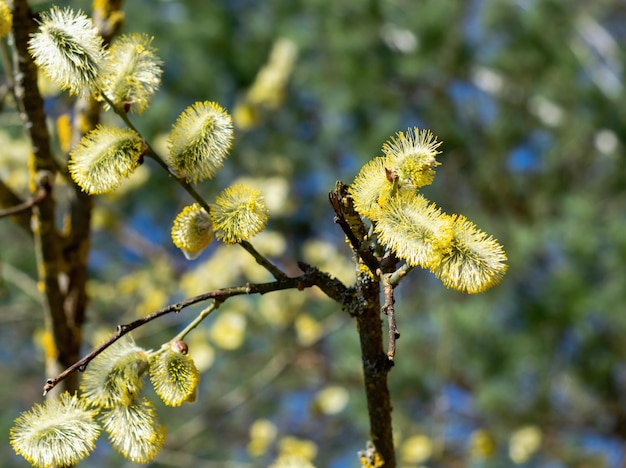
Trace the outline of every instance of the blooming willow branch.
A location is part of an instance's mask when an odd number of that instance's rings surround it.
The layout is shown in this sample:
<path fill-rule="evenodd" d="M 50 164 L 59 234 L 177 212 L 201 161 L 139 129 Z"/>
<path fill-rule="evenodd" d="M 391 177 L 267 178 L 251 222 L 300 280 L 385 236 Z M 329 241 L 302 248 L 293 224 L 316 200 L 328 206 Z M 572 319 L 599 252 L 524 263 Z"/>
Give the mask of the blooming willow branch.
<path fill-rule="evenodd" d="M 250 283 L 235 287 L 220 289 L 192 297 L 185 300 L 165 307 L 153 313 L 129 323 L 118 325 L 116 333 L 112 335 L 104 342 L 78 361 L 53 378 L 48 379 L 44 387 L 44 395 L 75 371 L 83 372 L 90 363 L 94 359 L 121 338 L 136 329 L 154 320 L 171 313 L 178 313 L 191 305 L 210 300 L 220 303 L 234 296 L 256 294 L 264 294 L 270 292 L 289 289 L 303 289 L 316 286 L 332 299 L 338 302 L 350 313 L 352 307 L 356 307 L 353 303 L 354 297 L 352 290 L 336 279 L 304 263 L 299 263 L 300 268 L 304 271 L 302 275 L 295 277 L 283 277 L 275 281 L 266 283 Z"/>
<path fill-rule="evenodd" d="M 194 258 L 209 244 L 214 232 L 217 238 L 227 243 L 240 243 L 263 266 L 277 278 L 285 276 L 283 272 L 253 249 L 248 240 L 263 229 L 267 223 L 268 213 L 262 196 L 251 188 L 231 187 L 223 192 L 212 209 L 190 184 L 211 178 L 222 166 L 232 145 L 233 135 L 232 117 L 215 102 L 197 102 L 182 113 L 172 127 L 168 140 L 169 153 L 166 159 L 160 157 L 140 135 L 128 117 L 128 111 L 143 112 L 158 87 L 162 73 L 161 64 L 151 44 L 151 38 L 141 34 L 125 35 L 118 39 L 108 52 L 104 50 L 102 41 L 91 21 L 83 13 L 54 7 L 42 16 L 39 30 L 30 40 L 30 51 L 38 65 L 64 89 L 69 88 L 71 93 L 80 94 L 92 93 L 120 116 L 127 126 L 127 130 L 100 126 L 84 137 L 79 146 L 72 152 L 68 167 L 74 181 L 88 194 L 100 194 L 112 191 L 142 163 L 144 154 L 150 156 L 173 177 L 197 202 L 194 217 L 187 210 L 179 215 L 172 232 L 174 242 L 188 258 Z M 199 218 L 199 209 L 203 209 L 210 222 L 195 223 Z M 184 220 L 193 220 L 193 226 L 183 226 Z"/>
<path fill-rule="evenodd" d="M 76 370 L 87 371 L 81 387 L 86 401 L 104 410 L 100 417 L 112 445 L 132 461 L 146 463 L 158 453 L 164 441 L 164 430 L 157 420 L 152 402 L 138 397 L 147 369 L 156 392 L 166 404 L 176 406 L 193 399 L 200 374 L 179 340 L 230 297 L 317 286 L 357 320 L 371 433 L 375 446 L 367 455 L 368 463 L 395 466 L 391 419 L 391 402 L 386 378 L 393 364 L 399 334 L 395 318 L 395 288 L 409 271 L 417 266 L 430 270 L 446 286 L 472 294 L 484 291 L 501 281 L 506 271 L 506 255 L 501 245 L 461 215 L 447 215 L 419 193 L 420 188 L 433 182 L 440 143 L 430 131 L 413 128 L 397 133 L 382 146 L 382 155 L 365 164 L 349 188 L 340 183 L 329 196 L 338 222 L 354 251 L 359 266 L 354 289 L 316 269 L 300 263 L 304 274 L 292 278 L 254 249 L 248 240 L 265 228 L 269 214 L 261 192 L 238 184 L 223 191 L 212 205 L 205 201 L 192 185 L 212 178 L 222 167 L 233 143 L 232 117 L 219 104 L 207 101 L 194 103 L 180 115 L 170 131 L 166 158 L 156 153 L 134 127 L 127 114 L 132 111 L 143 112 L 158 87 L 162 71 L 149 37 L 142 35 L 124 36 L 107 51 L 90 20 L 82 14 L 54 7 L 42 16 L 39 31 L 32 36 L 29 49 L 36 63 L 63 88 L 74 94 L 92 94 L 116 112 L 127 125 L 126 129 L 99 127 L 87 135 L 71 154 L 68 169 L 75 182 L 89 195 L 112 191 L 142 163 L 144 156 L 153 157 L 197 202 L 183 209 L 174 222 L 171 239 L 188 258 L 194 258 L 215 238 L 227 244 L 239 244 L 275 277 L 275 281 L 212 291 L 166 307 L 140 319 L 118 326 L 116 333 L 82 359 L 45 383 L 44 394 Z M 54 415 L 57 408 L 51 404 L 22 421 L 11 435 L 17 452 L 46 467 L 47 458 L 61 465 L 72 464 L 93 448 L 89 424 L 93 419 L 81 402 L 66 400 L 63 405 L 71 414 L 70 420 L 61 417 L 52 428 L 79 439 L 82 433 L 86 441 L 62 440 L 57 450 L 62 456 L 48 451 L 49 435 L 29 426 L 42 423 L 44 413 Z M 203 301 L 213 301 L 180 334 L 157 351 L 146 351 L 121 337 L 159 317 Z M 388 315 L 388 351 L 384 352 L 380 312 Z M 66 426 L 74 420 L 81 434 Z M 382 285 L 385 300 L 381 308 L 380 289 Z"/>
<path fill-rule="evenodd" d="M 197 204 L 209 215 L 213 209 L 184 177 L 180 177 L 152 147 L 148 141 L 143 140 L 146 150 L 144 155 L 154 160 L 186 191 L 190 194 Z M 200 253 L 202 244 L 208 245 L 208 223 L 204 227 L 207 232 L 200 234 L 197 229 L 193 229 L 197 236 L 193 238 L 188 238 L 182 225 L 172 226 L 172 237 L 174 242 L 188 258 L 193 258 Z M 277 279 L 288 277 L 284 272 L 256 250 L 247 240 L 241 238 L 237 243 L 253 256 L 257 263 L 267 270 Z M 126 112 L 114 106 L 106 94 L 102 94 L 103 98 L 131 130 L 138 132 Z M 253 202 L 252 206 L 258 213 L 254 215 L 257 219 L 257 230 L 259 225 L 258 221 L 265 223 L 267 214 L 261 205 Z M 198 208 L 188 208 L 196 212 Z M 259 206 L 263 209 L 258 212 Z M 182 216 L 184 210 L 178 216 Z"/>
<path fill-rule="evenodd" d="M 397 284 L 410 269 L 418 266 L 430 270 L 448 287 L 472 294 L 483 292 L 500 282 L 507 270 L 506 255 L 502 246 L 492 237 L 481 231 L 462 215 L 449 216 L 418 192 L 419 188 L 432 182 L 435 173 L 437 149 L 441 144 L 431 132 L 415 128 L 398 133 L 383 145 L 382 150 L 385 156 L 375 158 L 361 168 L 349 190 L 355 210 L 372 223 L 377 246 L 404 261 L 409 266 L 400 273 L 392 275 L 392 284 Z M 364 241 L 362 237 L 350 240 L 353 245 Z"/>

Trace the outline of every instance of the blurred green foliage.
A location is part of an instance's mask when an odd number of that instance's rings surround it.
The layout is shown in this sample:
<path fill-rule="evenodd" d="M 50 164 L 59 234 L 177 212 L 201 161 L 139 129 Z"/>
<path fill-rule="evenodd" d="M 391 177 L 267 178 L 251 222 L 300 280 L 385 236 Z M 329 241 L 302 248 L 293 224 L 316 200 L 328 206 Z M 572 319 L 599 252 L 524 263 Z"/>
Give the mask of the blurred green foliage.
<path fill-rule="evenodd" d="M 621 3 L 604 0 L 342 1 L 137 1 L 127 2 L 125 32 L 149 32 L 165 64 L 164 84 L 151 109 L 133 120 L 151 141 L 161 141 L 182 109 L 198 100 L 215 100 L 231 111 L 241 104 L 278 38 L 289 38 L 297 47 L 297 58 L 280 107 L 254 109 L 255 126 L 237 131 L 233 152 L 217 181 L 201 184 L 200 191 L 209 198 L 237 177 L 252 176 L 269 189 L 281 180 L 288 190 L 269 226 L 275 234 L 258 241 L 290 269 L 296 259 L 318 256 L 332 272 L 349 281 L 348 252 L 325 197 L 337 178 L 349 183 L 364 163 L 376 156 L 387 137 L 412 125 L 431 129 L 443 142 L 437 178 L 423 193 L 450 213 L 463 213 L 505 245 L 511 266 L 501 286 L 479 296 L 466 296 L 446 289 L 427 272 L 416 272 L 398 290 L 397 318 L 401 336 L 390 380 L 400 458 L 409 466 L 484 466 L 617 467 L 625 463 L 626 421 L 626 268 L 625 66 L 626 10 Z M 230 300 L 190 342 L 190 353 L 207 359 L 196 404 L 158 410 L 169 431 L 164 451 L 151 466 L 266 466 L 280 453 L 282 439 L 290 435 L 317 444 L 316 466 L 353 466 L 368 436 L 357 338 L 352 320 L 313 292 Z M 191 294 L 265 278 L 232 248 L 216 248 L 189 264 L 168 240 L 171 221 L 188 199 L 155 167 L 146 164 L 141 180 L 118 195 L 98 198 L 91 264 L 89 346 L 124 322 Z M 0 259 L 1 368 L 7 383 L 0 390 L 5 406 L 1 426 L 7 435 L 12 419 L 38 399 L 44 379 L 37 335 L 43 320 L 34 290 L 32 241 L 2 219 Z M 134 337 L 145 346 L 160 346 L 194 314 L 188 311 L 140 329 Z M 331 384 L 349 390 L 347 404 L 334 414 L 316 395 Z M 269 420 L 277 431 L 263 447 L 252 450 L 250 429 L 257 420 Z M 20 145 L 17 115 L 5 104 L 1 131 Z M 244 317 L 244 331 L 213 330 L 228 313 Z M 85 464 L 103 466 L 123 463 L 104 446 Z M 246 333 L 240 346 L 224 349 L 211 334 Z M 7 166 L 4 154 L 0 176 L 20 190 L 19 166 Z M 24 466 L 4 446 L 5 466 Z M 87 9 L 87 2 L 62 2 Z M 63 105 L 62 100 L 50 101 L 51 110 Z"/>

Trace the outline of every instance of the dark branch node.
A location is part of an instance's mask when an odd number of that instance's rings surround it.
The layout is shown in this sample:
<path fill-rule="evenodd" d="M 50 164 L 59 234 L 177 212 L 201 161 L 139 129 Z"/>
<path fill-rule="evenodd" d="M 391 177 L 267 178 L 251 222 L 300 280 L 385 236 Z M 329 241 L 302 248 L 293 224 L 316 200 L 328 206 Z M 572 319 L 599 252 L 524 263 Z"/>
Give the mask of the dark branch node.
<path fill-rule="evenodd" d="M 393 360 L 388 359 L 388 356 L 382 355 L 380 359 L 376 359 L 375 361 L 369 360 L 363 360 L 363 369 L 368 375 L 373 376 L 384 374 L 386 374 L 395 364 Z"/>

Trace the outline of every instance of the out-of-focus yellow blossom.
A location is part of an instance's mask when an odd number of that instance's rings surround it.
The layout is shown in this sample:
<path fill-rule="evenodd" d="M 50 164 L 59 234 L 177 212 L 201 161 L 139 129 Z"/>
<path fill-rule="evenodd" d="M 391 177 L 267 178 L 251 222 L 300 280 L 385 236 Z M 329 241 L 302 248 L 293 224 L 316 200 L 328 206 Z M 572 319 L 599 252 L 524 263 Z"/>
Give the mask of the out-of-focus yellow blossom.
<path fill-rule="evenodd" d="M 8 6 L 5 0 L 0 0 L 0 39 L 4 38 L 11 30 L 12 26 L 13 19 L 11 11 Z"/>
<path fill-rule="evenodd" d="M 350 395 L 348 391 L 345 387 L 335 385 L 331 385 L 324 388 L 315 396 L 315 407 L 319 409 L 323 413 L 329 415 L 337 414 L 344 410 L 348 403 L 350 398 Z"/>
<path fill-rule="evenodd" d="M 214 344 L 220 348 L 227 350 L 234 350 L 239 348 L 243 342 L 245 336 L 246 324 L 246 319 L 243 314 L 232 311 L 220 310 L 220 313 L 213 324 L 211 328 L 210 336 Z"/>
<path fill-rule="evenodd" d="M 522 427 L 515 431 L 511 436 L 509 442 L 509 455 L 512 461 L 516 464 L 522 464 L 527 463 L 530 459 L 539 449 L 541 445 L 543 437 L 542 431 L 539 427 L 530 425 Z"/>
<path fill-rule="evenodd" d="M 425 435 L 421 434 L 410 437 L 403 442 L 400 447 L 401 462 L 413 465 L 425 462 L 432 456 L 433 450 L 433 443 L 431 438 Z"/>
<path fill-rule="evenodd" d="M 276 425 L 267 419 L 259 419 L 254 421 L 250 428 L 250 440 L 248 444 L 248 452 L 251 456 L 256 457 L 260 456 L 266 453 L 269 447 L 275 441 L 278 431 Z"/>
<path fill-rule="evenodd" d="M 298 342 L 303 346 L 309 346 L 317 341 L 322 335 L 324 330 L 322 325 L 316 320 L 308 314 L 302 313 L 295 318 L 295 328 L 297 335 Z"/>

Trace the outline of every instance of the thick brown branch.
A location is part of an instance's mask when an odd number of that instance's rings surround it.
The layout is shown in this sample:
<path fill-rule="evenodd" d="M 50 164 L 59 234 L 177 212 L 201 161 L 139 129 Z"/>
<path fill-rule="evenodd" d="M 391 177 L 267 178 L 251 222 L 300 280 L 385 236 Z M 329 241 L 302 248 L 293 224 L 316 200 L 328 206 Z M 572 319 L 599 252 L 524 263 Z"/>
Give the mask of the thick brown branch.
<path fill-rule="evenodd" d="M 17 102 L 21 117 L 29 136 L 32 148 L 32 180 L 37 181 L 46 176 L 51 183 L 57 170 L 49 145 L 50 140 L 43 105 L 43 100 L 39 92 L 37 82 L 37 70 L 28 51 L 28 41 L 36 26 L 26 0 L 15 0 L 13 4 L 13 64 L 15 84 L 15 94 L 18 98 Z M 33 231 L 40 275 L 40 280 L 46 300 L 46 321 L 58 350 L 58 363 L 63 367 L 75 361 L 78 357 L 80 342 L 73 329 L 68 323 L 63 306 L 64 295 L 60 288 L 59 275 L 62 263 L 60 235 L 56 228 L 56 206 L 54 197 L 48 196 L 33 208 Z M 76 381 L 70 381 L 67 386 L 75 389 Z"/>
<path fill-rule="evenodd" d="M 380 284 L 365 273 L 361 273 L 357 279 L 358 300 L 360 309 L 360 313 L 356 316 L 361 348 L 364 382 L 370 425 L 370 436 L 378 454 L 383 461 L 383 467 L 396 467 L 391 417 L 392 410 L 390 393 L 387 382 L 387 375 L 393 364 L 383 350 L 383 337 L 380 316 Z"/>

